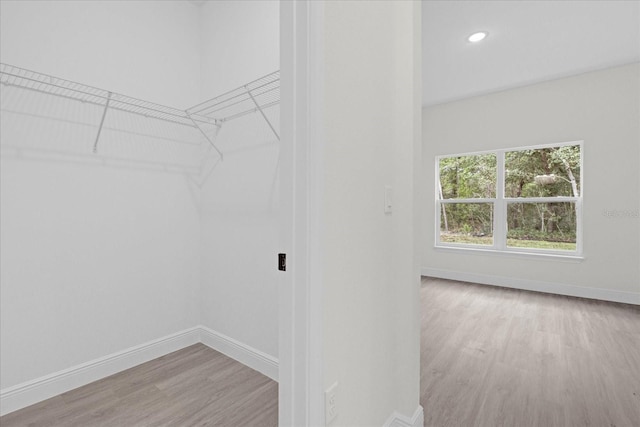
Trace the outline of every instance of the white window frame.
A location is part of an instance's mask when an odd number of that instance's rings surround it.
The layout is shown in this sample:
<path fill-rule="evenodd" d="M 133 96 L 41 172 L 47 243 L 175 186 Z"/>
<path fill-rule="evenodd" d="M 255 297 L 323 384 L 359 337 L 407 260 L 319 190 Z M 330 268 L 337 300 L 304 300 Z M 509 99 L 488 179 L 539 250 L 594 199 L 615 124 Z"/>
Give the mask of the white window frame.
<path fill-rule="evenodd" d="M 584 158 L 584 141 L 572 141 L 568 142 L 555 143 L 472 152 L 441 155 L 435 157 L 435 247 L 444 249 L 480 251 L 515 255 L 519 254 L 574 258 L 582 258 L 583 252 L 583 218 L 584 170 L 583 166 Z M 509 152 L 550 148 L 557 148 L 576 145 L 580 147 L 580 179 L 579 185 L 580 191 L 578 197 L 570 196 L 544 197 L 531 197 L 509 198 L 505 197 L 505 153 Z M 560 203 L 563 202 L 576 203 L 576 247 L 574 251 L 568 250 L 507 247 L 507 208 L 510 203 Z M 441 199 L 439 195 L 440 175 L 439 165 L 441 159 L 455 157 L 481 155 L 496 154 L 496 198 L 489 198 Z M 493 245 L 484 245 L 442 242 L 440 238 L 441 204 L 455 204 L 458 203 L 493 203 Z"/>

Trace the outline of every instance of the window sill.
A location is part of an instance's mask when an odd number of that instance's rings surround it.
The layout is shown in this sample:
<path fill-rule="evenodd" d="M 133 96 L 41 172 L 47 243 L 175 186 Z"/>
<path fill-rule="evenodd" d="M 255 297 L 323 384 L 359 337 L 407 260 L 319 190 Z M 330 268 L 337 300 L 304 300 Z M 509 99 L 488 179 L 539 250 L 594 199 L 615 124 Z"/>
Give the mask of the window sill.
<path fill-rule="evenodd" d="M 528 258 L 533 259 L 566 262 L 573 262 L 578 263 L 584 261 L 586 258 L 580 255 L 543 252 L 525 252 L 514 250 L 508 250 L 504 251 L 491 248 L 474 247 L 464 246 L 453 246 L 435 245 L 434 248 L 437 252 L 462 253 L 476 255 L 482 255 L 499 256 L 521 258 Z"/>

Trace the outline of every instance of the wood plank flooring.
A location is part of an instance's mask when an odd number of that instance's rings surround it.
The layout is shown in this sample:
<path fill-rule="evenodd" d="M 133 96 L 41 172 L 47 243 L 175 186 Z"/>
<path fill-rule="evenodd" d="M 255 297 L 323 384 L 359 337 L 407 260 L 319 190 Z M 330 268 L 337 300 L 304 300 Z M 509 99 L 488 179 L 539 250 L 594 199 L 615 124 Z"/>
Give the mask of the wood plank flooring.
<path fill-rule="evenodd" d="M 571 426 L 640 427 L 640 307 L 435 279 L 424 279 L 421 291 L 421 403 L 425 412 L 425 427 L 467 426 L 554 427 Z M 0 418 L 1 427 L 26 426 L 242 426 L 277 427 L 277 383 L 200 343 Z"/>
<path fill-rule="evenodd" d="M 640 307 L 429 278 L 423 278 L 421 293 L 421 401 L 425 414 L 425 426 L 511 426 L 515 427 L 536 426 L 544 427 L 569 426 L 640 427 Z"/>
<path fill-rule="evenodd" d="M 129 427 L 136 426 L 239 426 L 274 427 L 278 425 L 278 383 L 202 344 L 197 344 L 114 375 L 1 417 L 0 427 L 25 426 Z"/>

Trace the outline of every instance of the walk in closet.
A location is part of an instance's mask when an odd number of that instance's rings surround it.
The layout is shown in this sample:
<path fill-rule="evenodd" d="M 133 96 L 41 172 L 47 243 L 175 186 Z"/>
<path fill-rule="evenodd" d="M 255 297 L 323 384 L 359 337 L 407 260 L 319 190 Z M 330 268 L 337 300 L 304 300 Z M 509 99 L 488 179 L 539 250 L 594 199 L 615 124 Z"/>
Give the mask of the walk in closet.
<path fill-rule="evenodd" d="M 246 2 L 224 1 L 2 1 L 0 5 L 1 175 L 1 393 L 3 414 L 200 341 L 277 380 L 278 364 L 278 317 L 275 255 L 278 251 L 279 65 L 279 3 L 275 1 Z"/>

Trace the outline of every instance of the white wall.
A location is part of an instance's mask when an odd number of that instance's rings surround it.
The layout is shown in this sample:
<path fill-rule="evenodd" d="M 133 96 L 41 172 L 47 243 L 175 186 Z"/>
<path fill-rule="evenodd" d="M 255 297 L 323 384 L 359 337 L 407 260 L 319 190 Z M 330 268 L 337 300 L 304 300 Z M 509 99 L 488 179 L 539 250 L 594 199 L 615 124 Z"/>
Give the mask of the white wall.
<path fill-rule="evenodd" d="M 425 191 L 424 198 L 424 224 L 422 238 L 425 249 L 422 264 L 424 273 L 462 279 L 629 302 L 640 303 L 640 273 L 638 263 L 640 256 L 640 194 L 638 161 L 640 148 L 640 65 L 635 64 L 576 76 L 423 109 L 423 150 Z M 584 260 L 576 263 L 557 260 L 446 252 L 434 249 L 434 159 L 437 155 L 515 147 L 584 139 Z M 630 212 L 631 216 L 607 216 L 606 212 Z"/>
<path fill-rule="evenodd" d="M 203 325 L 271 356 L 278 356 L 278 299 L 277 276 L 278 230 L 277 215 L 278 211 L 277 178 L 279 150 L 278 141 L 260 115 L 256 113 L 223 124 L 217 142 L 225 155 L 224 160 L 217 165 L 202 188 L 202 274 L 201 307 Z M 211 97 L 235 88 L 279 69 L 279 3 L 275 1 L 219 1 L 204 3 L 201 13 L 203 94 Z M 278 130 L 279 124 L 279 107 L 269 108 L 266 113 Z"/>
<path fill-rule="evenodd" d="M 31 145 L 41 148 L 57 148 L 58 143 L 90 149 L 97 126 L 31 117 L 3 111 L 2 137 L 0 269 L 2 389 L 132 347 L 198 325 L 199 317 L 200 222 L 198 200 L 184 176 L 134 168 L 117 168 L 77 160 L 61 162 L 46 156 L 41 160 L 22 155 L 14 148 Z M 113 2 L 109 1 L 71 2 L 1 1 L 1 61 L 166 104 L 188 106 L 197 100 L 199 64 L 197 7 L 187 2 Z M 32 94 L 16 99 L 18 88 L 3 88 L 3 106 L 13 107 L 13 99 L 26 111 L 31 107 L 56 113 L 60 118 L 84 122 L 81 104 L 68 101 L 37 101 Z M 108 151 L 110 144 L 123 141 L 115 134 L 106 135 L 101 147 Z M 152 146 L 144 145 L 147 156 L 154 154 Z M 135 145 L 138 138 L 128 135 L 125 140 Z"/>
<path fill-rule="evenodd" d="M 249 0 L 243 1 L 223 0 L 205 2 L 200 10 L 202 79 L 201 101 L 238 87 L 280 68 L 279 43 L 279 0 Z"/>
<path fill-rule="evenodd" d="M 200 54 L 198 15 L 200 9 L 190 2 L 175 0 L 149 2 L 145 0 L 114 1 L 106 0 L 85 1 L 45 0 L 1 0 L 0 5 L 0 47 L 2 62 L 138 98 L 180 108 L 187 108 L 198 101 Z"/>
<path fill-rule="evenodd" d="M 419 274 L 414 245 L 417 230 L 416 199 L 420 153 L 419 127 L 420 119 L 420 2 L 357 2 L 325 2 L 324 15 L 324 135 L 320 229 L 323 294 L 324 389 L 338 381 L 338 416 L 333 425 L 382 425 L 395 410 L 410 418 L 419 406 L 419 349 L 418 304 Z M 383 208 L 385 184 L 393 187 L 393 212 L 386 215 Z"/>

